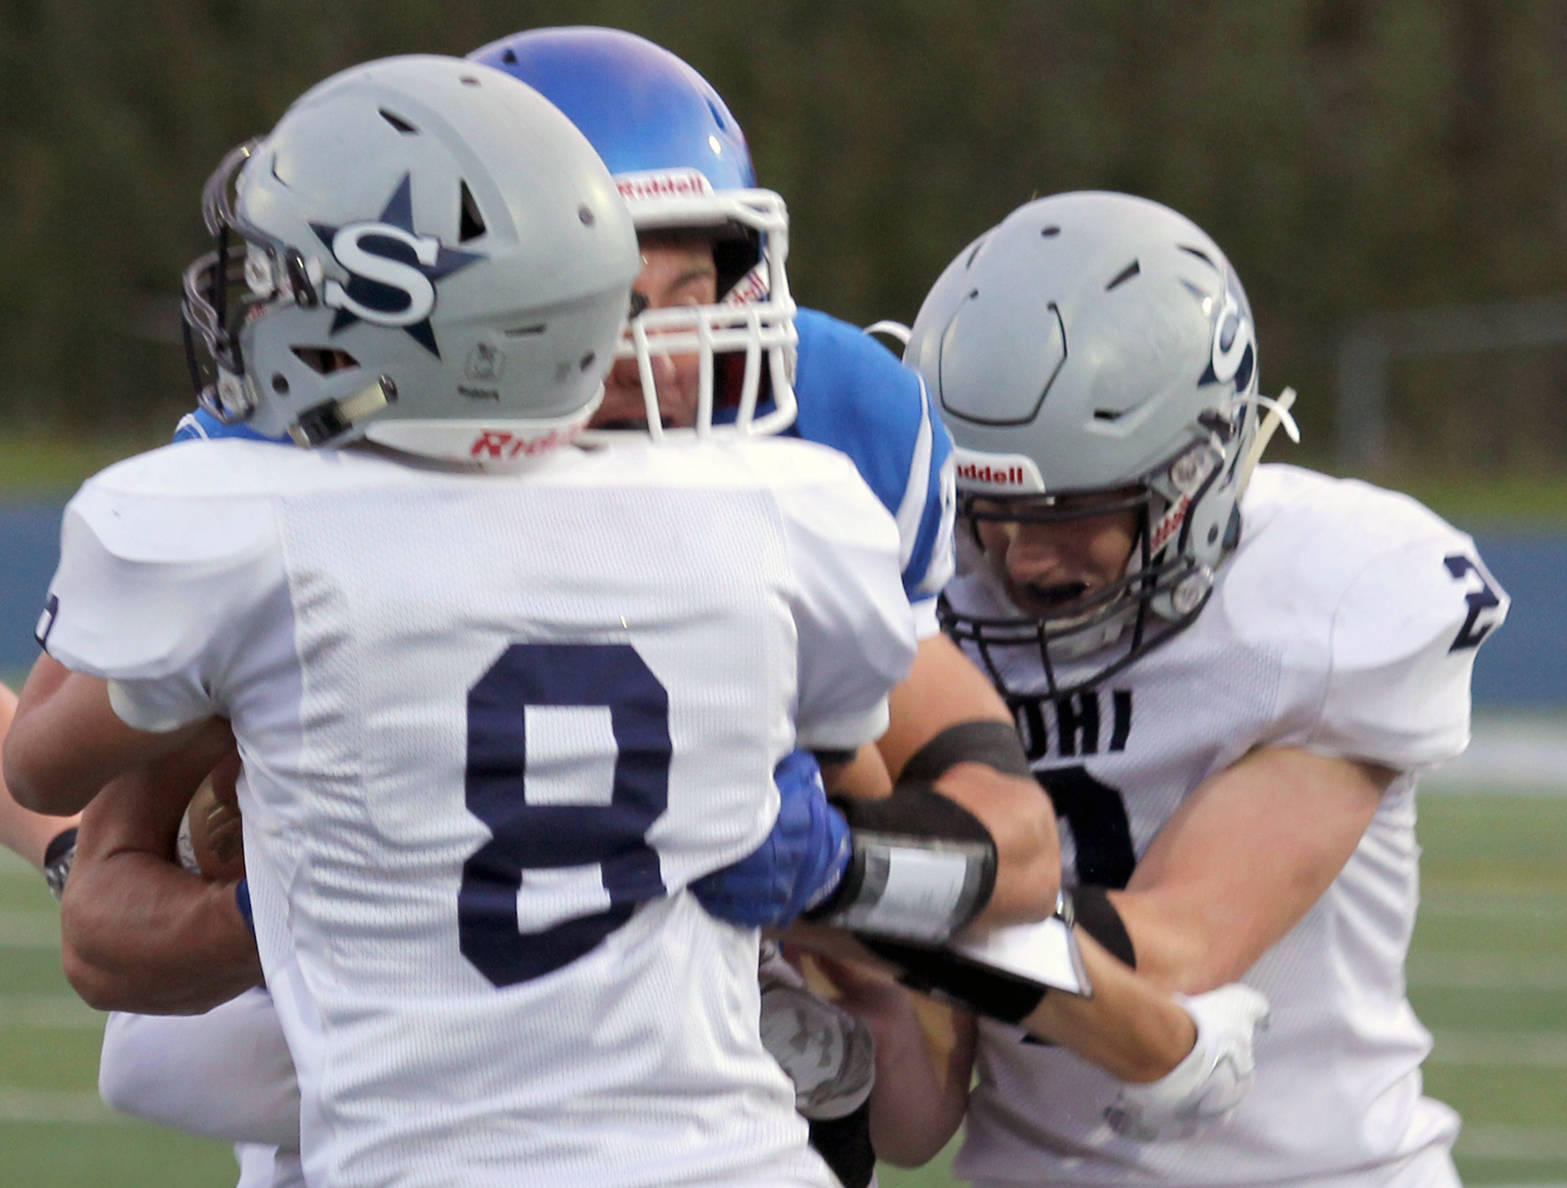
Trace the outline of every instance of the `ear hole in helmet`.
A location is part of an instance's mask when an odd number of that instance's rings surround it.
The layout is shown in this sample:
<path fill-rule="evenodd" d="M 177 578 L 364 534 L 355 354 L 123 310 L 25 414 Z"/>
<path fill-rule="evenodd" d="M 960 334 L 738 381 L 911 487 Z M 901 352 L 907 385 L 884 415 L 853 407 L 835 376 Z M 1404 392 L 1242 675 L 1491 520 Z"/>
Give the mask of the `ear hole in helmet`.
<path fill-rule="evenodd" d="M 381 117 L 400 133 L 406 135 L 417 135 L 420 131 L 414 124 L 385 108 L 379 108 L 379 113 Z"/>
<path fill-rule="evenodd" d="M 461 181 L 460 186 L 460 205 L 459 242 L 465 243 L 482 236 L 486 233 L 487 227 L 473 195 L 466 181 Z"/>

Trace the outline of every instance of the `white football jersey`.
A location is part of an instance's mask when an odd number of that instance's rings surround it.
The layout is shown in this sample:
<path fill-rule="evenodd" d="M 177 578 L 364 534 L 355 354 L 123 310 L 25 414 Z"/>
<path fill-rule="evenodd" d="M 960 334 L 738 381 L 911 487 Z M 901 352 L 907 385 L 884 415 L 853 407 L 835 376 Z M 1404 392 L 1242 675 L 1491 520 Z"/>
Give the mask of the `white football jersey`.
<path fill-rule="evenodd" d="M 1109 1077 L 1063 1049 L 1024 1042 L 1016 1029 L 986 1024 L 958 1173 L 983 1184 L 1128 1185 L 1384 1184 L 1407 1162 L 1442 1156 L 1459 1129 L 1454 1111 L 1422 1095 L 1420 1065 L 1432 1042 L 1406 1002 L 1404 968 L 1418 901 L 1414 773 L 1457 755 L 1468 742 L 1471 668 L 1477 644 L 1505 617 L 1507 598 L 1482 566 L 1472 540 L 1405 496 L 1288 467 L 1263 466 L 1244 497 L 1241 543 L 1221 568 L 1211 600 L 1191 626 L 1091 691 L 1021 713 L 1025 742 L 1060 811 L 1064 881 L 1119 887 L 1186 795 L 1255 748 L 1288 745 L 1401 770 L 1351 859 L 1315 907 L 1243 977 L 1272 1002 L 1271 1027 L 1256 1038 L 1256 1086 L 1231 1119 L 1190 1139 L 1143 1143 L 1115 1136 L 1102 1118 L 1118 1089 Z M 957 610 L 984 613 L 995 605 L 975 576 L 965 574 L 948 591 Z M 1022 649 L 1010 649 L 1006 677 L 1015 689 L 1025 678 Z M 1062 683 L 1083 679 L 1102 655 L 1063 666 Z"/>
<path fill-rule="evenodd" d="M 262 963 L 299 1071 L 305 1173 L 310 1182 L 337 1185 L 829 1184 L 832 1176 L 807 1144 L 791 1086 L 758 1037 L 757 932 L 714 921 L 684 889 L 691 881 L 752 851 L 777 816 L 773 767 L 792 747 L 852 748 L 885 729 L 887 690 L 904 676 L 915 648 L 911 612 L 900 585 L 896 527 L 843 457 L 789 440 L 565 451 L 520 475 L 459 473 L 407 465 L 359 451 L 312 452 L 224 440 L 168 447 L 114 466 L 85 485 L 66 511 L 61 561 L 42 631 L 47 649 L 67 666 L 109 678 L 114 707 L 131 725 L 154 730 L 215 714 L 230 718 L 240 744 L 247 865 Z"/>

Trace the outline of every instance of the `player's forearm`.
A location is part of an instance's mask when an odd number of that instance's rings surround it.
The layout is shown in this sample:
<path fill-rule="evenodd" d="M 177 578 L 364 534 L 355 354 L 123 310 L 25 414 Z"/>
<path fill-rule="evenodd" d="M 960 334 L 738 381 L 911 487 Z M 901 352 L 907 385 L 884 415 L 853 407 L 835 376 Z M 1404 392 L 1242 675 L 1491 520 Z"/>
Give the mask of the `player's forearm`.
<path fill-rule="evenodd" d="M 16 854 L 36 868 L 42 869 L 49 844 L 64 831 L 77 823 L 78 816 L 65 818 L 34 813 L 22 808 L 15 803 L 4 783 L 0 781 L 0 845 Z"/>
<path fill-rule="evenodd" d="M 1049 993 L 1022 1024 L 1032 1034 L 1061 1045 L 1125 1082 L 1144 1083 L 1164 1077 L 1190 1053 L 1196 1041 L 1196 1029 L 1191 1015 L 1174 1000 L 1132 972 L 1079 930 L 1080 950 L 1094 992 L 1091 999 L 1063 993 Z"/>
<path fill-rule="evenodd" d="M 984 825 L 997 845 L 997 875 L 994 889 L 977 920 L 988 925 L 1046 920 L 1054 911 L 1059 880 L 1059 843 L 1054 808 L 1030 772 L 1027 759 L 1015 735 L 1011 714 L 990 683 L 948 638 L 938 635 L 922 641 L 909 676 L 890 695 L 891 725 L 876 745 L 888 771 L 901 779 L 919 770 L 940 772 L 933 777 L 935 790 L 964 807 Z M 1009 745 L 1000 750 L 997 735 L 985 730 L 999 725 Z"/>
<path fill-rule="evenodd" d="M 900 1167 L 918 1167 L 933 1159 L 956 1133 L 966 1109 L 974 1046 L 974 1023 L 970 1016 L 960 1015 L 955 1024 L 955 1041 L 943 1058 L 932 1050 L 911 1004 L 901 1025 L 905 1032 L 897 1039 L 873 1024 L 877 1040 L 876 1082 L 871 1094 L 870 1131 L 877 1157 Z"/>
<path fill-rule="evenodd" d="M 1060 858 L 1055 816 L 1051 803 L 1032 779 L 1010 775 L 979 763 L 959 763 L 935 782 L 936 790 L 969 810 L 988 830 L 996 845 L 996 882 L 990 898 L 974 922 L 986 926 L 1047 920 L 1055 911 L 1059 886 Z"/>
<path fill-rule="evenodd" d="M 87 1003 L 98 1009 L 155 1014 L 191 1014 L 203 1012 L 263 981 L 254 939 L 237 905 L 233 883 L 205 881 L 154 855 L 123 851 L 72 874 L 62 906 L 62 955 L 67 979 Z"/>
<path fill-rule="evenodd" d="M 17 804 L 4 781 L 0 777 L 0 845 L 12 851 L 36 868 L 42 869 L 47 845 L 65 829 L 75 823 L 75 818 L 65 819 L 34 813 Z M 0 682 L 0 748 L 2 748 L 16 710 L 17 698 L 7 686 Z"/>
<path fill-rule="evenodd" d="M 1165 824 L 1137 866 L 1126 890 L 1109 893 L 1135 947 L 1138 971 L 1163 988 L 1187 994 L 1204 993 L 1238 980 L 1312 908 L 1350 859 L 1397 772 L 1373 765 L 1317 755 L 1297 748 L 1272 747 L 1256 751 L 1200 787 Z"/>

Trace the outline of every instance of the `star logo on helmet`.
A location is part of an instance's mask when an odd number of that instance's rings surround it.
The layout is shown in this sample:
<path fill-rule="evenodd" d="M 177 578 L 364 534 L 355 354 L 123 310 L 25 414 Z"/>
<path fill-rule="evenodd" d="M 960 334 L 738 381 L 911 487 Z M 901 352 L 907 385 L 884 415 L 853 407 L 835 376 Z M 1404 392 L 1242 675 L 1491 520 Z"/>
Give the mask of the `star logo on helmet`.
<path fill-rule="evenodd" d="M 322 301 L 337 311 L 329 331 L 333 335 L 359 321 L 402 329 L 438 359 L 441 355 L 429 320 L 437 301 L 436 282 L 484 258 L 481 254 L 447 248 L 434 236 L 417 234 L 412 223 L 411 174 L 405 174 L 376 220 L 333 226 L 311 223 L 312 230 L 348 275 L 347 283 L 329 279 L 323 288 Z"/>

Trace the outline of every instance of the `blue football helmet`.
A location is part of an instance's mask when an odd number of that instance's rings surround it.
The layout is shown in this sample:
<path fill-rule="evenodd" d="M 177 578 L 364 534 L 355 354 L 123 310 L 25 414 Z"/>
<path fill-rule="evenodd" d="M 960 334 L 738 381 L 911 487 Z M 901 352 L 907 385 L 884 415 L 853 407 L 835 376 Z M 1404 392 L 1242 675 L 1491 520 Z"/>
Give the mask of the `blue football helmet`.
<path fill-rule="evenodd" d="M 474 50 L 468 57 L 507 72 L 544 95 L 581 130 L 606 163 L 630 209 L 638 232 L 699 230 L 712 239 L 718 276 L 718 304 L 645 311 L 633 318 L 621 346 L 620 356 L 637 359 L 651 432 L 661 436 L 653 358 L 696 353 L 701 364 L 697 433 L 712 432 L 715 406 L 721 406 L 719 420 L 746 434 L 774 433 L 786 428 L 794 419 L 795 308 L 785 272 L 789 225 L 783 199 L 773 191 L 758 188 L 744 133 L 720 96 L 701 75 L 677 56 L 648 40 L 621 30 L 585 26 L 528 30 Z"/>

